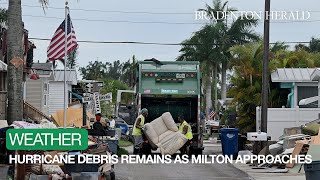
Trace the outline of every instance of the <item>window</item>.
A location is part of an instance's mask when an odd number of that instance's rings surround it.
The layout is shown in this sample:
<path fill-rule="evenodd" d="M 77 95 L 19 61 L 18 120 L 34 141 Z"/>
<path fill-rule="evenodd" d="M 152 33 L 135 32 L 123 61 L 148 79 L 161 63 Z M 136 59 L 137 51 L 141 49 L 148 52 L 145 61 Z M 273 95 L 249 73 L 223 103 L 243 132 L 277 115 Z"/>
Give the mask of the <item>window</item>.
<path fill-rule="evenodd" d="M 47 106 L 48 99 L 48 95 L 46 94 L 44 94 L 43 98 L 44 96 L 44 106 Z"/>
<path fill-rule="evenodd" d="M 316 86 L 298 86 L 298 104 L 299 102 L 299 101 L 306 98 L 313 97 L 318 95 L 318 87 Z M 307 105 L 298 106 L 301 108 L 317 108 L 318 106 L 318 101 L 311 103 Z"/>
<path fill-rule="evenodd" d="M 48 91 L 48 83 L 44 83 L 44 90 L 43 88 L 44 92 L 46 92 Z"/>
<path fill-rule="evenodd" d="M 48 97 L 49 91 L 48 87 L 49 89 L 48 83 L 44 83 L 43 90 L 43 95 L 44 93 L 43 98 L 43 105 L 46 106 L 48 105 Z"/>

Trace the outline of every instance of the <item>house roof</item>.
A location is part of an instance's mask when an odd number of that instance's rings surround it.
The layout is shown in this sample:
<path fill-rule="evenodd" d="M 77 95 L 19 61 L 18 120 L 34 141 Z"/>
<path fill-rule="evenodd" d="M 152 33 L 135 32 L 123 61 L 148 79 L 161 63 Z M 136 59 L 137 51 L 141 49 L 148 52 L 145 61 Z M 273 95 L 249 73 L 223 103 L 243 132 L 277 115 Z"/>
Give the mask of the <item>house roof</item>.
<path fill-rule="evenodd" d="M 51 63 L 33 63 L 31 68 L 33 69 L 40 70 L 48 71 L 52 71 L 53 67 L 53 64 Z"/>
<path fill-rule="evenodd" d="M 0 71 L 7 71 L 7 64 L 0 60 Z"/>
<path fill-rule="evenodd" d="M 271 78 L 272 82 L 312 82 L 315 80 L 312 80 L 311 76 L 312 74 L 315 70 L 315 68 L 277 68 L 273 73 L 272 71 Z"/>
<path fill-rule="evenodd" d="M 76 85 L 77 83 L 77 75 L 76 70 L 72 69 L 67 69 L 66 72 L 66 80 L 67 82 L 73 84 L 71 85 Z M 64 81 L 64 70 L 55 70 L 53 71 L 54 81 Z"/>

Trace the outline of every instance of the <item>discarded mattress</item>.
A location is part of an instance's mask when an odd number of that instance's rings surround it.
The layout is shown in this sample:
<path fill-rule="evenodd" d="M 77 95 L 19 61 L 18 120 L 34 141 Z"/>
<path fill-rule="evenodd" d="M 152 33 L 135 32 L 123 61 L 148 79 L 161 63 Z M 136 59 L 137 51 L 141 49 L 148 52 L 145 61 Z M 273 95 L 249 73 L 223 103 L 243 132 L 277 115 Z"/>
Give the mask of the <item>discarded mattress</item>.
<path fill-rule="evenodd" d="M 187 138 L 183 134 L 178 131 L 178 128 L 175 123 L 170 113 L 166 112 L 156 119 L 149 123 L 146 123 L 144 127 L 144 132 L 153 148 L 160 148 L 160 151 L 162 155 L 167 154 L 171 155 L 175 153 L 187 142 Z"/>

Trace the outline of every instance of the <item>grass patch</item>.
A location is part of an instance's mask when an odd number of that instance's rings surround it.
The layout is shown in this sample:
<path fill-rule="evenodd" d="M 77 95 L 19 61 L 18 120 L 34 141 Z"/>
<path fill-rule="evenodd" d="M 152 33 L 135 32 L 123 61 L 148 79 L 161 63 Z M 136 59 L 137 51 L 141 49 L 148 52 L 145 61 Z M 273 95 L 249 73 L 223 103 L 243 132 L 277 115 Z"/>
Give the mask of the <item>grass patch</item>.
<path fill-rule="evenodd" d="M 119 148 L 117 151 L 117 155 L 119 156 L 124 155 L 128 155 L 129 154 L 127 150 L 123 148 Z"/>
<path fill-rule="evenodd" d="M 120 139 L 119 142 L 119 147 L 127 147 L 132 145 L 132 142 Z"/>

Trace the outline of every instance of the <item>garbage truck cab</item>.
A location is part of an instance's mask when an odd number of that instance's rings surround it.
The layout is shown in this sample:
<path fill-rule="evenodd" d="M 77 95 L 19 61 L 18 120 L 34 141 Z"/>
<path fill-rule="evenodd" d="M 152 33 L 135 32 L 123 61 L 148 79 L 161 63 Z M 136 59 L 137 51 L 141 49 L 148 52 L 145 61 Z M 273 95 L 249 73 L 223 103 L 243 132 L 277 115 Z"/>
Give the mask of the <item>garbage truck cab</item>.
<path fill-rule="evenodd" d="M 202 125 L 200 120 L 201 102 L 201 79 L 200 66 L 199 62 L 193 61 L 194 62 L 170 61 L 160 61 L 154 59 L 138 62 L 136 77 L 136 94 L 137 113 L 143 108 L 148 108 L 148 116 L 146 119 L 146 124 L 160 116 L 165 112 L 170 112 L 174 120 L 178 125 L 178 116 L 183 115 L 185 119 L 190 125 L 192 129 L 193 137 L 190 147 L 190 154 L 201 154 L 203 149 Z"/>

